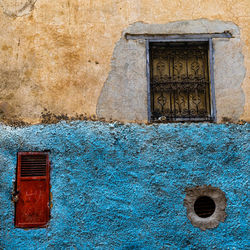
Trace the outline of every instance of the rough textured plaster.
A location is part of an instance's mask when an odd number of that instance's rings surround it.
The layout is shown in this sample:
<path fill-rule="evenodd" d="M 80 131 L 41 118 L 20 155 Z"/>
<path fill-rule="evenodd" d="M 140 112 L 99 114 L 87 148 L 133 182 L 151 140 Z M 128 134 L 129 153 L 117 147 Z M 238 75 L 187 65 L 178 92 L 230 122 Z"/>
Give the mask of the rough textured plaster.
<path fill-rule="evenodd" d="M 0 4 L 2 7 L 5 14 L 11 17 L 18 17 L 30 14 L 33 10 L 36 2 L 38 0 L 0 0 Z"/>
<path fill-rule="evenodd" d="M 0 216 L 0 249 L 141 249 L 248 249 L 248 224 L 246 219 L 248 214 L 248 168 L 250 160 L 249 136 L 250 124 L 241 125 L 231 124 L 165 124 L 148 126 L 133 124 L 122 125 L 115 123 L 110 124 L 98 122 L 62 122 L 55 125 L 41 125 L 17 128 L 0 125 Z M 51 172 L 51 191 L 53 195 L 52 201 L 51 218 L 48 228 L 31 230 L 14 229 L 14 215 L 14 206 L 11 200 L 12 182 L 15 178 L 16 156 L 17 151 L 41 151 L 50 148 Z M 192 225 L 188 218 L 184 204 L 185 189 L 209 184 L 222 190 L 227 196 L 226 220 L 216 228 L 204 232 Z"/>
<path fill-rule="evenodd" d="M 240 32 L 238 26 L 231 22 L 213 21 L 205 19 L 198 19 L 200 20 L 181 21 L 164 24 L 147 24 L 139 22 L 131 25 L 124 30 L 122 38 L 116 45 L 113 55 L 110 74 L 104 86 L 98 101 L 97 110 L 98 117 L 108 119 L 113 119 L 123 121 L 136 121 L 143 122 L 147 121 L 147 89 L 146 66 L 146 50 L 145 41 L 141 40 L 136 41 L 124 39 L 126 34 L 155 34 L 159 35 L 164 34 L 192 34 L 215 33 L 230 32 L 234 38 L 228 39 L 213 39 L 215 64 L 214 62 L 215 76 L 215 86 L 217 117 L 218 122 L 228 121 L 237 122 L 243 112 L 244 106 L 244 94 L 241 85 L 244 79 L 245 75 L 244 59 L 241 50 Z"/>

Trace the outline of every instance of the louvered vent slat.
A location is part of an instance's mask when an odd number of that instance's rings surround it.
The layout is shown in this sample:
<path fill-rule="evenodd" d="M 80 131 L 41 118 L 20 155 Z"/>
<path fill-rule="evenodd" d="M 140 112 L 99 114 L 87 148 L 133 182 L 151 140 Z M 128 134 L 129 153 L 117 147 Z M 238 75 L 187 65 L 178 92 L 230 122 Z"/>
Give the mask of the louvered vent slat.
<path fill-rule="evenodd" d="M 46 176 L 46 155 L 43 156 L 39 155 L 24 155 L 22 156 L 21 157 L 21 177 Z"/>

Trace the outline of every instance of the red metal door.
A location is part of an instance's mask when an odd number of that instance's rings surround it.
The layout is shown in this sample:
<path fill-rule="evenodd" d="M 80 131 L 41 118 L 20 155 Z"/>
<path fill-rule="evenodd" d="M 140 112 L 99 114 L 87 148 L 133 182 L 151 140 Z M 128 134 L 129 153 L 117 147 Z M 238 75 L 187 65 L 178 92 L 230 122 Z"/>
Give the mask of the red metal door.
<path fill-rule="evenodd" d="M 44 152 L 18 152 L 17 177 L 17 181 L 16 190 L 18 195 L 18 199 L 16 203 L 15 224 L 16 227 L 26 228 L 39 227 L 45 227 L 49 219 L 49 211 L 50 213 L 49 202 L 50 190 L 49 161 L 48 153 Z"/>

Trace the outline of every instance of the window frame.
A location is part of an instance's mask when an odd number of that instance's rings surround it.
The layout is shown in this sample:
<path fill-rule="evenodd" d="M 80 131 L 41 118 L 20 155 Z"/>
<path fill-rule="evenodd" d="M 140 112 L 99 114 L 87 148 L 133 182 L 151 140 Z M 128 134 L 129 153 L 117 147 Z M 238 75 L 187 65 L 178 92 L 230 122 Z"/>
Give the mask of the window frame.
<path fill-rule="evenodd" d="M 173 38 L 174 37 L 164 37 L 164 40 L 163 38 L 151 37 L 148 39 L 146 39 L 146 62 L 147 84 L 147 98 L 148 122 L 152 123 L 151 116 L 151 103 L 150 82 L 150 52 L 149 50 L 152 43 L 180 42 L 208 42 L 208 65 L 209 69 L 210 87 L 210 103 L 211 117 L 211 121 L 197 121 L 193 120 L 187 121 L 186 122 L 216 122 L 216 103 L 215 96 L 214 75 L 214 59 L 213 42 L 211 37 L 205 37 L 197 38 L 197 36 L 187 36 L 186 34 L 184 38 L 183 36 L 185 35 L 177 35 Z M 169 123 L 174 122 L 178 122 L 180 121 L 166 121 Z M 185 122 L 185 121 L 181 121 L 181 122 Z"/>

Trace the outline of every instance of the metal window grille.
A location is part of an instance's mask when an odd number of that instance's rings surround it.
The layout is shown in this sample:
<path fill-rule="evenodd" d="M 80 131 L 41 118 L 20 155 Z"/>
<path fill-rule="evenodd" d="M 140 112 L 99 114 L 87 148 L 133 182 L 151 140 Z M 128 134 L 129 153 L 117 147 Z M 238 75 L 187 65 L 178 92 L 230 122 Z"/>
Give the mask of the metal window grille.
<path fill-rule="evenodd" d="M 155 42 L 150 44 L 149 50 L 150 52 L 150 83 L 151 105 L 151 121 L 155 122 L 188 121 L 211 121 L 210 84 L 208 57 L 208 43 L 204 42 L 174 42 L 159 43 Z"/>

